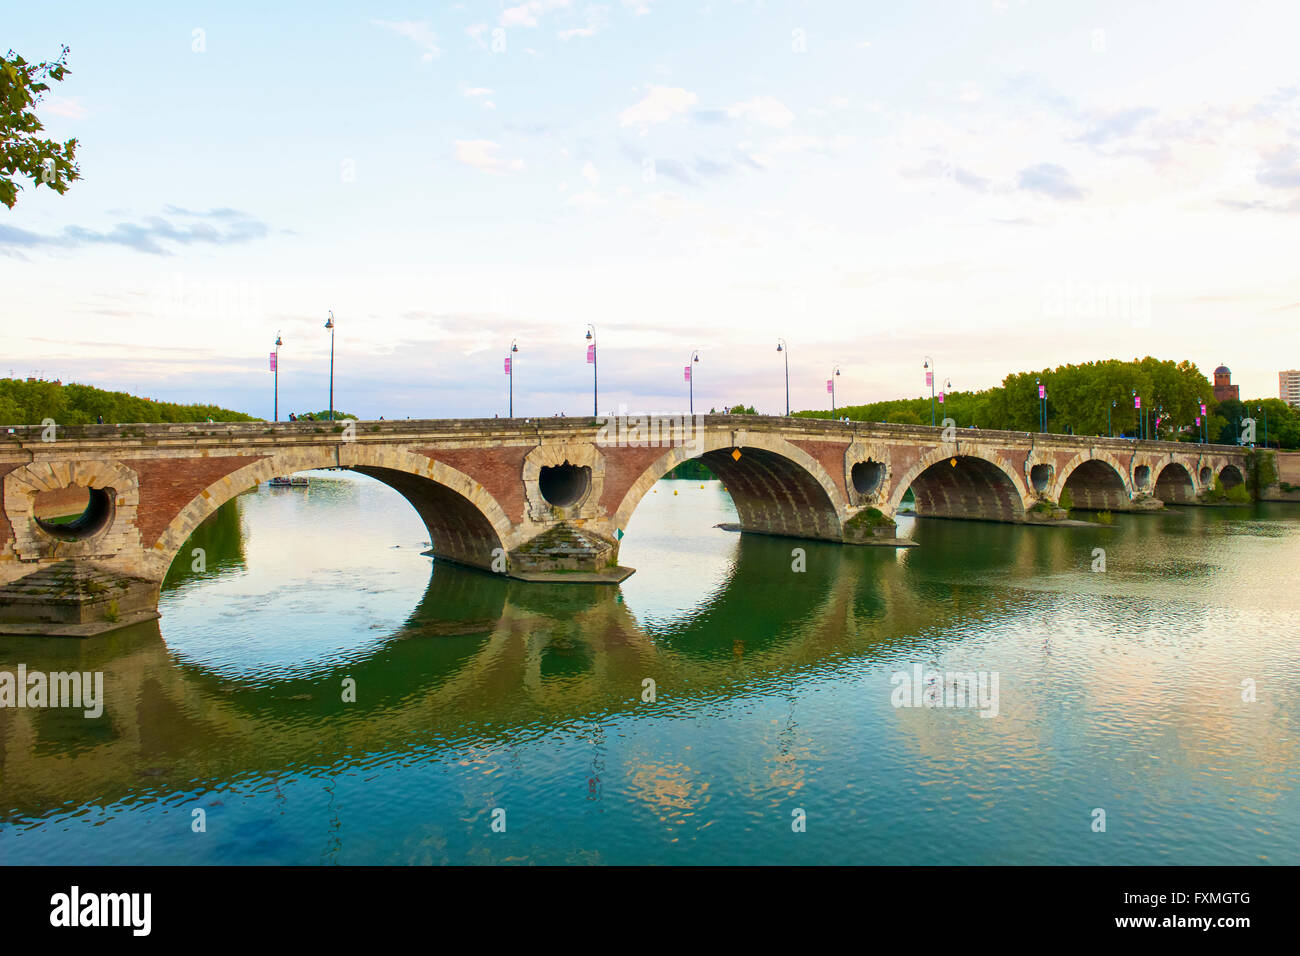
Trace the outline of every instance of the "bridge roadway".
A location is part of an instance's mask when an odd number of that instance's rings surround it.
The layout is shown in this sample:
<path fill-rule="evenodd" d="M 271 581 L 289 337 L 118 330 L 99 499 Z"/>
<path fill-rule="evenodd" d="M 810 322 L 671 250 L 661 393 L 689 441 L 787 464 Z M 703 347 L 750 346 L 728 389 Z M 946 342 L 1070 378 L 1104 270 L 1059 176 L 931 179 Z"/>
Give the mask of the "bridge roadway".
<path fill-rule="evenodd" d="M 703 415 L 666 417 L 491 419 L 16 427 L 0 431 L 0 588 L 14 618 L 31 618 L 29 630 L 83 632 L 156 614 L 157 587 L 193 530 L 227 500 L 274 477 L 319 468 L 347 468 L 388 483 L 411 503 L 427 526 L 435 557 L 527 580 L 621 580 L 633 571 L 618 566 L 618 543 L 637 504 L 659 478 L 681 462 L 699 458 L 722 480 L 736 507 L 742 531 L 855 544 L 897 544 L 894 516 L 910 487 L 918 515 L 1012 522 L 1051 521 L 1054 506 L 1068 490 L 1074 508 L 1117 511 L 1155 509 L 1166 503 L 1194 504 L 1218 477 L 1229 487 L 1246 478 L 1245 449 L 1229 446 L 761 416 Z M 79 520 L 58 526 L 42 519 L 41 501 L 73 488 L 89 489 L 89 507 Z"/>

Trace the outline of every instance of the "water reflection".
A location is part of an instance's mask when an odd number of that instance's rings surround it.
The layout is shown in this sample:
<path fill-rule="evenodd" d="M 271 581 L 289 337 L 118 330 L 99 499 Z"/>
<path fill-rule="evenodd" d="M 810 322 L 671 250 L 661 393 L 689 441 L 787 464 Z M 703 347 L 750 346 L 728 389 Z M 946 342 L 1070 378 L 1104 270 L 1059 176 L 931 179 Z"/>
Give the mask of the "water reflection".
<path fill-rule="evenodd" d="M 3 640 L 0 667 L 103 670 L 108 703 L 99 722 L 58 710 L 0 711 L 0 850 L 6 859 L 247 862 L 530 861 L 1227 862 L 1297 859 L 1298 703 L 1284 690 L 1300 659 L 1295 643 L 1297 515 L 1283 506 L 1117 517 L 1114 527 L 1038 528 L 921 519 L 902 522 L 921 547 L 899 551 L 736 535 L 712 527 L 728 518 L 728 500 L 716 483 L 664 482 L 635 515 L 621 558 L 639 571 L 622 586 L 525 584 L 425 559 L 424 525 L 378 483 L 332 475 L 305 493 L 284 488 L 238 498 L 197 531 L 168 578 L 162 618 L 93 641 Z M 890 707 L 889 674 L 910 664 L 1001 672 L 1001 716 Z M 510 806 L 513 840 L 485 844 L 492 807 Z M 209 806 L 213 838 L 196 847 L 187 835 L 191 807 Z M 1089 842 L 1091 807 L 1112 807 L 1113 840 Z M 790 844 L 792 806 L 820 824 Z M 1240 680 L 1247 675 L 1265 689 L 1254 707 L 1242 706 Z M 207 571 L 180 566 L 194 546 L 206 550 Z M 1095 548 L 1105 549 L 1107 572 L 1092 573 Z M 792 571 L 792 549 L 805 549 L 804 572 Z M 658 699 L 641 699 L 649 677 Z"/>

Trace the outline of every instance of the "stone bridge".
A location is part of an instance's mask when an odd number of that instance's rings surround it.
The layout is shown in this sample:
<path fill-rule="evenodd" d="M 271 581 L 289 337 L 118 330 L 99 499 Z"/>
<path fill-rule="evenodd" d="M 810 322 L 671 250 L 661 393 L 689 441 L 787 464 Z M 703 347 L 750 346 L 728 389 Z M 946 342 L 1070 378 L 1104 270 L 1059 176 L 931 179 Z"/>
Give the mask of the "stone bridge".
<path fill-rule="evenodd" d="M 618 566 L 619 540 L 638 503 L 660 477 L 682 462 L 699 458 L 724 482 L 745 532 L 859 544 L 899 545 L 893 519 L 910 488 L 918 516 L 1043 523 L 1062 516 L 1054 507 L 1067 490 L 1074 508 L 1120 511 L 1193 503 L 1219 477 L 1228 487 L 1245 480 L 1245 450 L 1224 446 L 758 416 L 510 419 L 16 427 L 0 432 L 0 606 L 0 629 L 83 634 L 156 615 L 157 588 L 193 530 L 227 500 L 274 477 L 311 469 L 346 468 L 376 478 L 403 494 L 425 522 L 435 557 L 527 580 L 623 580 L 632 570 Z M 80 517 L 62 524 L 48 520 L 48 502 L 78 494 L 87 507 Z"/>

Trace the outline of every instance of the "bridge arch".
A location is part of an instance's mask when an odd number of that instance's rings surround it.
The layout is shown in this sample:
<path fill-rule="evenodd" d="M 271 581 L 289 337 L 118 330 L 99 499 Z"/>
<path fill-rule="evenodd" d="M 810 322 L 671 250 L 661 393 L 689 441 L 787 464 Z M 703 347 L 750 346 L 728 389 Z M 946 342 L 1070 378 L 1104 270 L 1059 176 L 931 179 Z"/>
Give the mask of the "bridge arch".
<path fill-rule="evenodd" d="M 1240 468 L 1234 464 L 1229 463 L 1222 466 L 1218 476 L 1223 484 L 1224 488 L 1230 488 L 1244 483 L 1245 479 L 1244 475 Z"/>
<path fill-rule="evenodd" d="M 1016 522 L 1024 521 L 1027 500 L 1031 497 L 1022 479 L 1015 470 L 1002 462 L 981 456 L 955 452 L 941 446 L 930 451 L 900 477 L 889 500 L 889 514 L 895 514 L 909 488 L 914 494 L 917 515 Z"/>
<path fill-rule="evenodd" d="M 1156 479 L 1153 492 L 1154 496 L 1167 504 L 1179 504 L 1195 502 L 1197 490 L 1193 473 L 1186 464 L 1176 461 L 1170 461 L 1161 468 Z"/>
<path fill-rule="evenodd" d="M 646 466 L 624 495 L 614 515 L 616 527 L 625 529 L 638 503 L 664 474 L 686 461 L 699 458 L 719 477 L 736 507 L 743 531 L 841 541 L 846 506 L 842 494 L 825 468 L 809 454 L 784 438 L 755 432 L 728 432 L 720 434 L 705 434 L 701 440 L 673 447 Z"/>
<path fill-rule="evenodd" d="M 1077 454 L 1062 468 L 1054 490 L 1054 499 L 1058 501 L 1067 490 L 1074 508 L 1086 510 L 1105 510 L 1126 509 L 1131 501 L 1130 488 L 1124 477 L 1128 468 L 1107 451 L 1088 451 Z"/>
<path fill-rule="evenodd" d="M 175 557 L 197 526 L 228 500 L 274 477 L 307 470 L 340 467 L 361 473 L 389 485 L 410 502 L 425 523 L 435 555 L 469 565 L 490 569 L 495 548 L 508 549 L 513 543 L 513 527 L 501 506 L 480 484 L 458 470 L 428 457 L 399 449 L 358 443 L 341 443 L 337 446 L 319 446 L 285 450 L 247 465 L 211 483 L 176 514 L 147 552 L 147 561 L 156 579 L 161 580 Z"/>

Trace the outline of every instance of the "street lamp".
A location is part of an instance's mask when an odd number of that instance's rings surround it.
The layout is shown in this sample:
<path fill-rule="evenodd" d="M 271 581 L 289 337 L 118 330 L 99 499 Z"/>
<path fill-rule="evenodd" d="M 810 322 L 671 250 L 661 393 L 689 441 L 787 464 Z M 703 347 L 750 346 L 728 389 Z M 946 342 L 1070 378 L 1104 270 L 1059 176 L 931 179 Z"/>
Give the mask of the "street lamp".
<path fill-rule="evenodd" d="M 946 394 L 951 388 L 952 384 L 950 379 L 945 379 L 944 390 L 939 393 L 939 403 L 944 405 Z"/>
<path fill-rule="evenodd" d="M 832 376 L 828 381 L 829 390 L 832 395 L 832 413 L 834 414 L 836 408 L 834 384 L 834 378 L 840 376 L 840 370 L 838 366 L 834 366 Z"/>
<path fill-rule="evenodd" d="M 1036 384 L 1038 396 L 1039 414 L 1040 433 L 1045 431 L 1044 416 L 1044 401 L 1045 391 L 1040 378 L 1036 378 Z"/>
<path fill-rule="evenodd" d="M 923 367 L 926 371 L 926 379 L 932 390 L 932 428 L 936 423 L 934 384 L 934 375 L 933 360 L 930 356 L 926 355 Z"/>
<path fill-rule="evenodd" d="M 1117 402 L 1114 399 L 1108 409 L 1108 436 L 1113 438 L 1113 412 L 1116 407 Z"/>
<path fill-rule="evenodd" d="M 509 396 L 508 417 L 513 419 L 513 359 L 512 354 L 518 351 L 516 339 L 512 339 L 510 348 L 505 360 L 505 372 L 509 379 Z"/>
<path fill-rule="evenodd" d="M 587 361 L 593 365 L 593 415 L 598 417 L 598 374 L 595 332 L 593 324 L 588 324 L 585 338 L 591 343 L 588 348 Z"/>
<path fill-rule="evenodd" d="M 785 374 L 786 406 L 786 417 L 790 417 L 789 386 L 788 355 L 788 347 L 784 339 L 778 338 L 777 352 L 784 352 Z"/>
<path fill-rule="evenodd" d="M 274 385 L 274 421 L 278 423 L 278 351 L 282 343 L 282 339 L 278 330 L 275 342 L 275 351 L 273 359 Z"/>
<path fill-rule="evenodd" d="M 1135 417 L 1135 426 L 1139 431 L 1138 439 L 1141 437 L 1141 427 L 1139 414 L 1141 406 L 1140 403 L 1140 398 L 1135 388 L 1130 391 L 1134 401 Z"/>
<path fill-rule="evenodd" d="M 693 414 L 693 376 L 692 363 L 699 364 L 699 355 L 698 350 L 693 350 L 688 364 L 685 368 L 685 376 L 689 385 L 689 406 L 690 414 Z"/>
<path fill-rule="evenodd" d="M 324 327 L 330 330 L 331 334 L 330 359 L 329 400 L 329 421 L 333 423 L 334 417 L 333 388 L 334 366 L 334 330 L 335 326 L 331 309 Z"/>
<path fill-rule="evenodd" d="M 1257 414 L 1262 411 L 1264 419 L 1264 446 L 1267 450 L 1268 445 L 1267 416 L 1267 409 L 1262 408 L 1262 406 L 1257 406 Z"/>

